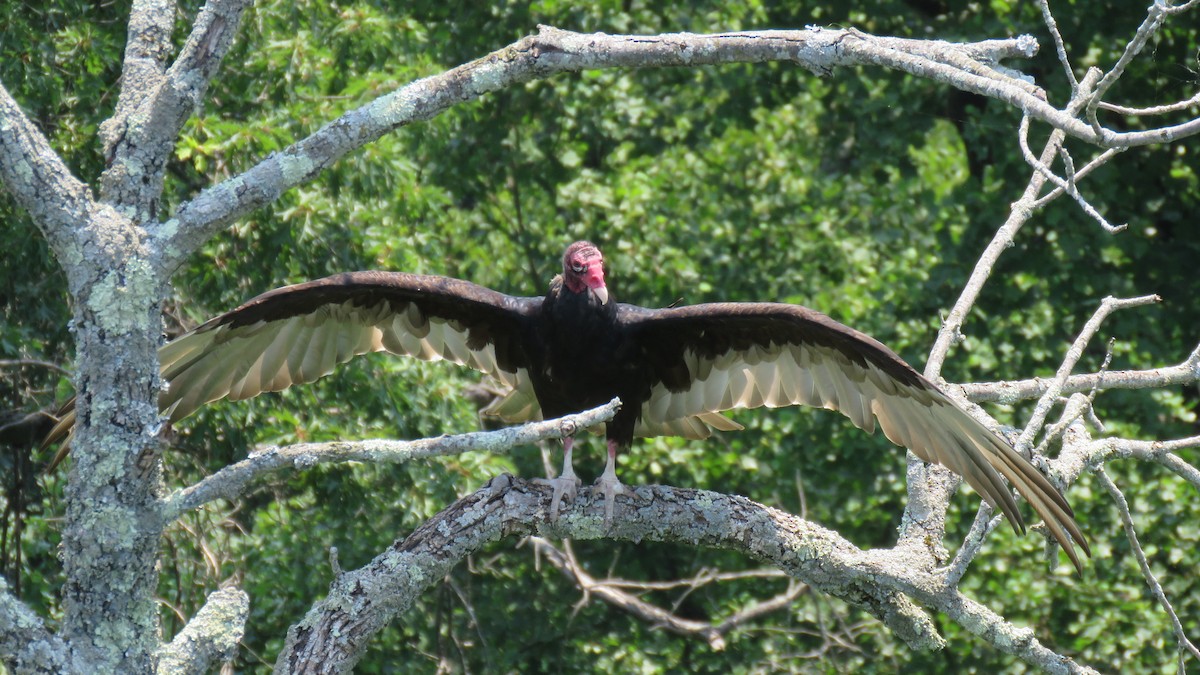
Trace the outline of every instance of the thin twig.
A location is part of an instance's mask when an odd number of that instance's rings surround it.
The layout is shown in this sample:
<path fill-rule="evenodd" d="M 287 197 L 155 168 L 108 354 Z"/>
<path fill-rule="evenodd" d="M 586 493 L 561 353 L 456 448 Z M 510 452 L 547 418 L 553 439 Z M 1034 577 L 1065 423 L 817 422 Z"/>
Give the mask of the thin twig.
<path fill-rule="evenodd" d="M 945 570 L 944 582 L 949 589 L 957 587 L 970 564 L 977 555 L 987 537 L 1004 519 L 1001 515 L 993 515 L 994 509 L 985 501 L 981 501 L 977 514 L 967 535 L 955 556 Z"/>
<path fill-rule="evenodd" d="M 1186 650 L 1200 660 L 1200 650 L 1189 640 L 1175 611 L 1157 578 L 1151 569 L 1145 554 L 1139 542 L 1127 500 L 1120 489 L 1107 475 L 1102 467 L 1097 467 L 1094 474 L 1099 482 L 1108 492 L 1116 505 L 1128 540 L 1143 575 L 1152 593 L 1169 617 L 1178 642 L 1181 648 Z"/>
<path fill-rule="evenodd" d="M 1151 3 L 1147 10 L 1147 17 L 1139 27 L 1115 65 L 1100 79 L 1090 97 L 1085 112 L 1086 118 L 1095 132 L 1100 132 L 1101 127 L 1096 116 L 1096 108 L 1102 98 L 1124 73 L 1127 66 L 1162 25 L 1167 14 L 1164 3 L 1157 1 Z"/>
<path fill-rule="evenodd" d="M 1185 110 L 1200 103 L 1200 92 L 1188 99 L 1170 104 L 1141 108 L 1126 107 L 1106 102 L 1099 103 L 1097 108 L 1129 116 L 1151 116 L 1174 113 Z"/>
<path fill-rule="evenodd" d="M 542 537 L 530 537 L 538 554 L 573 581 L 583 594 L 580 603 L 593 596 L 652 625 L 679 635 L 702 638 L 716 651 L 726 648 L 725 636 L 737 628 L 764 615 L 785 609 L 798 597 L 809 590 L 808 585 L 794 581 L 788 584 L 787 590 L 764 601 L 751 603 L 719 622 L 707 622 L 684 618 L 621 589 L 631 586 L 629 581 L 597 579 L 585 570 L 567 545 L 561 550 Z M 661 590 L 666 587 L 674 588 L 683 587 L 694 589 L 717 580 L 717 576 L 702 573 L 692 579 L 667 582 L 639 582 L 635 585 L 645 590 Z M 777 570 L 770 570 L 770 576 L 787 576 Z M 745 576 L 761 576 L 758 571 L 751 571 Z"/>
<path fill-rule="evenodd" d="M 36 359 L 5 359 L 0 361 L 0 369 L 7 368 L 39 367 L 56 371 L 65 376 L 72 377 L 72 372 L 68 369 L 61 366 L 55 363 Z"/>
<path fill-rule="evenodd" d="M 1101 464 L 1113 458 L 1131 458 L 1158 463 L 1190 483 L 1194 489 L 1200 491 L 1200 469 L 1176 455 L 1175 451 L 1191 448 L 1200 447 L 1200 435 L 1167 441 L 1145 441 L 1111 438 L 1094 442 L 1090 450 L 1092 463 Z"/>
<path fill-rule="evenodd" d="M 1187 11 L 1197 6 L 1200 6 L 1200 0 L 1189 0 L 1180 6 L 1168 7 L 1164 10 L 1169 14 L 1175 14 Z"/>
<path fill-rule="evenodd" d="M 486 636 L 483 632 L 483 625 L 480 621 L 467 593 L 463 590 L 461 586 L 454 578 L 453 574 L 449 574 L 445 578 L 448 585 L 458 598 L 466 612 L 484 650 L 489 652 L 490 648 Z"/>
<path fill-rule="evenodd" d="M 1102 166 L 1117 155 L 1125 151 L 1128 148 L 1110 148 L 1099 154 L 1077 171 L 1074 175 L 1074 180 L 1078 182 L 1098 168 Z M 1041 208 L 1053 201 L 1065 193 L 1065 188 L 1055 186 L 1055 188 L 1038 199 L 1033 203 L 1032 208 L 1036 210 Z"/>
<path fill-rule="evenodd" d="M 713 583 L 752 579 L 784 578 L 788 576 L 780 570 L 772 568 L 759 569 L 730 572 L 716 572 L 710 569 L 701 570 L 693 578 L 664 581 L 641 581 L 610 577 L 601 580 L 597 580 L 597 584 L 615 588 L 637 591 L 665 591 L 672 590 L 682 587 L 697 587 Z"/>
<path fill-rule="evenodd" d="M 1099 329 L 1101 323 L 1113 312 L 1117 310 L 1160 302 L 1161 298 L 1157 294 L 1125 299 L 1119 299 L 1109 296 L 1103 299 L 1100 306 L 1093 314 L 1067 352 L 1051 384 L 1042 395 L 1015 445 L 1018 451 L 1025 452 L 1033 446 L 1033 438 L 1040 431 L 1051 408 L 1060 395 L 1067 379 L 1078 361 L 1082 356 L 1085 347 Z"/>
<path fill-rule="evenodd" d="M 1056 48 L 1056 52 L 1060 63 L 1071 86 L 1071 97 L 1074 98 L 1078 90 L 1079 84 L 1078 80 L 1075 76 L 1066 52 L 1064 41 L 1049 7 L 1048 0 L 1035 0 L 1041 11 L 1043 19 L 1050 33 Z"/>
<path fill-rule="evenodd" d="M 1018 136 L 1020 148 L 1025 161 L 1048 180 L 1062 190 L 1076 201 L 1084 212 L 1099 223 L 1108 233 L 1116 233 L 1126 229 L 1127 224 L 1116 226 L 1109 223 L 1079 192 L 1074 183 L 1074 177 L 1068 171 L 1068 178 L 1064 179 L 1053 172 L 1048 165 L 1034 156 L 1028 144 L 1028 139 L 1030 116 L 1024 115 L 1020 124 Z"/>

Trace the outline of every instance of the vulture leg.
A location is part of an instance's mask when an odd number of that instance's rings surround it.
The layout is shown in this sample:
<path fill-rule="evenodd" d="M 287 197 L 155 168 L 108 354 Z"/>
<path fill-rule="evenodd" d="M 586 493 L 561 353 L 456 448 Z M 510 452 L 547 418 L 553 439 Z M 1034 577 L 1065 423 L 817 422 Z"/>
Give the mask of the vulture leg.
<path fill-rule="evenodd" d="M 597 479 L 596 484 L 604 493 L 605 501 L 605 512 L 604 525 L 607 530 L 612 524 L 615 498 L 616 494 L 626 494 L 625 487 L 618 479 L 615 473 L 615 459 L 617 452 L 617 444 L 615 440 L 609 439 L 607 443 L 608 455 L 606 467 L 602 475 Z"/>
<path fill-rule="evenodd" d="M 564 458 L 563 470 L 558 478 L 537 479 L 536 481 L 551 486 L 553 490 L 550 512 L 552 520 L 557 519 L 561 500 L 564 495 L 570 500 L 574 500 L 580 482 L 573 469 L 572 453 L 574 437 L 563 438 Z"/>

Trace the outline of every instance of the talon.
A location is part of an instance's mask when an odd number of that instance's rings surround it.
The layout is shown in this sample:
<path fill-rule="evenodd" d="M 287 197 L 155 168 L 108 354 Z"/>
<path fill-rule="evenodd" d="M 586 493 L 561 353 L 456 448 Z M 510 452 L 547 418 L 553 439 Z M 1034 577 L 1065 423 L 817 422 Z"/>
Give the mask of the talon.
<path fill-rule="evenodd" d="M 565 494 L 569 500 L 574 500 L 581 482 L 573 471 L 572 454 L 573 438 L 568 436 L 563 439 L 564 453 L 564 461 L 563 470 L 560 476 L 556 478 L 535 479 L 534 482 L 551 486 L 553 490 L 550 508 L 550 515 L 551 521 L 557 520 L 562 498 Z"/>
<path fill-rule="evenodd" d="M 604 496 L 604 507 L 605 511 L 604 522 L 604 526 L 607 530 L 612 525 L 615 500 L 615 496 L 629 494 L 624 485 L 616 478 L 615 474 L 609 475 L 607 472 L 597 480 L 595 484 L 602 492 Z"/>
<path fill-rule="evenodd" d="M 550 511 L 551 520 L 557 520 L 562 499 L 565 495 L 571 502 L 576 498 L 580 480 L 572 474 L 561 476 L 557 478 L 542 478 L 534 479 L 535 483 L 548 485 L 553 489 Z"/>
<path fill-rule="evenodd" d="M 602 491 L 605 498 L 605 509 L 604 526 L 608 530 L 612 525 L 615 500 L 616 494 L 627 494 L 627 491 L 616 476 L 615 469 L 616 444 L 610 440 L 609 445 L 608 459 L 605 470 L 595 483 Z"/>

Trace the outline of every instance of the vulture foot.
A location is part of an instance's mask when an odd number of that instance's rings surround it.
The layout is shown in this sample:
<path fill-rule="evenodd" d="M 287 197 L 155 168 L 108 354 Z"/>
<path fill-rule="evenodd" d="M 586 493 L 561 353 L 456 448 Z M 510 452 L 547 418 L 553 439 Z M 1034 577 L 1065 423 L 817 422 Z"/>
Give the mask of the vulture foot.
<path fill-rule="evenodd" d="M 617 478 L 614 471 L 606 470 L 597 480 L 595 485 L 602 490 L 604 497 L 604 507 L 605 511 L 604 520 L 604 526 L 607 531 L 612 525 L 615 500 L 615 496 L 619 494 L 631 494 Z"/>
<path fill-rule="evenodd" d="M 560 476 L 556 478 L 535 479 L 535 482 L 551 486 L 553 491 L 550 509 L 551 522 L 557 520 L 562 498 L 565 494 L 570 501 L 574 500 L 581 482 L 576 475 L 573 469 L 572 455 L 573 437 L 568 436 L 563 438 L 564 456 L 563 470 Z"/>
<path fill-rule="evenodd" d="M 549 485 L 553 491 L 550 509 L 550 517 L 552 521 L 558 518 L 562 498 L 566 496 L 569 502 L 574 500 L 581 482 L 572 472 L 555 478 L 542 478 L 534 479 L 534 483 Z"/>

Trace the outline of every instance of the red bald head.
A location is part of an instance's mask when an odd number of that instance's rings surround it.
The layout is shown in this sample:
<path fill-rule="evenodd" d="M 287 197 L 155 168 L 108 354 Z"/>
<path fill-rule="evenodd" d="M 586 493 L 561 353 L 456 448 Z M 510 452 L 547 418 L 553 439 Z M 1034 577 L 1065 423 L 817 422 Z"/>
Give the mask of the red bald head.
<path fill-rule="evenodd" d="M 565 286 L 572 292 L 578 294 L 587 290 L 603 304 L 607 304 L 608 296 L 604 278 L 603 257 L 596 245 L 586 241 L 578 241 L 569 246 L 563 256 L 563 278 Z"/>

